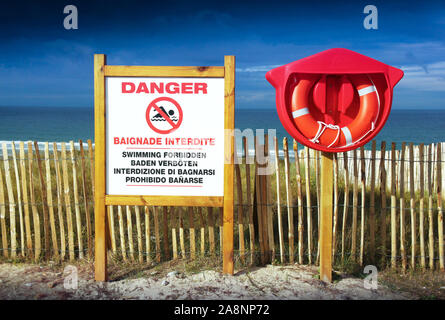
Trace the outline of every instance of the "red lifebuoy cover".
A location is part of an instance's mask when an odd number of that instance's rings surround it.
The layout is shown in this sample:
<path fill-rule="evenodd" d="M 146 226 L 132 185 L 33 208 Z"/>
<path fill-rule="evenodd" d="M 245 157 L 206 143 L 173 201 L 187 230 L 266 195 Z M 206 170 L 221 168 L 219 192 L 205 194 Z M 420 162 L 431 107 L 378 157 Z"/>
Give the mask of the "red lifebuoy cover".
<path fill-rule="evenodd" d="M 343 152 L 357 148 L 369 142 L 381 129 L 387 120 L 391 107 L 393 88 L 403 76 L 403 71 L 347 49 L 331 49 L 271 70 L 266 75 L 266 79 L 276 88 L 276 100 L 278 115 L 287 132 L 299 142 L 309 147 L 326 152 Z"/>

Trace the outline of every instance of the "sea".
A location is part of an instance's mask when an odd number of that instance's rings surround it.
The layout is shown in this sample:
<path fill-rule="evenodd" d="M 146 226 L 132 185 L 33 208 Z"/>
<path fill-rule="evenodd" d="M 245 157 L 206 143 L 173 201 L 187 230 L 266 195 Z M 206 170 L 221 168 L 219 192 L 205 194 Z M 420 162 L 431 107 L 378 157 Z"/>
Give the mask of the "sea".
<path fill-rule="evenodd" d="M 84 141 L 91 139 L 94 143 L 94 108 L 78 107 L 0 107 L 0 142 L 7 141 L 41 141 L 58 142 L 82 139 Z M 385 126 L 375 139 L 378 143 L 383 140 L 388 143 L 395 142 L 399 148 L 401 142 L 412 142 L 416 144 L 423 143 L 428 144 L 438 142 L 445 142 L 445 110 L 431 110 L 427 109 L 409 110 L 393 109 Z M 240 130 L 251 129 L 255 132 L 257 129 L 262 130 L 275 129 L 276 135 L 280 142 L 285 137 L 292 139 L 281 125 L 275 109 L 236 109 L 235 114 L 235 127 Z M 262 136 L 261 130 L 257 132 Z"/>

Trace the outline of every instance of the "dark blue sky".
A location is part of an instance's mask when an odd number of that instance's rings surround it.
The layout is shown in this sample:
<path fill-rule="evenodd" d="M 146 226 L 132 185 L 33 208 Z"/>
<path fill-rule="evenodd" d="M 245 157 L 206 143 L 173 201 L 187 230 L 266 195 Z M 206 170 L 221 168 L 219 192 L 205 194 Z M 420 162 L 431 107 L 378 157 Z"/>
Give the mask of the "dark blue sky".
<path fill-rule="evenodd" d="M 230 53 L 237 56 L 236 102 L 238 108 L 271 108 L 275 107 L 273 87 L 264 79 L 265 72 L 272 68 L 332 47 L 345 47 L 403 69 L 406 75 L 396 88 L 394 108 L 445 108 L 445 1 L 430 1 L 425 3 L 418 1 L 295 1 L 282 2 L 278 1 L 157 1 L 28 1 L 2 2 L 0 13 L 0 106 L 93 106 L 93 53 L 107 53 L 109 64 L 158 65 L 223 65 L 223 56 Z M 79 30 L 65 30 L 63 26 L 63 7 L 70 4 L 76 5 L 79 12 Z M 378 30 L 366 30 L 363 26 L 363 9 L 368 3 L 378 7 Z"/>

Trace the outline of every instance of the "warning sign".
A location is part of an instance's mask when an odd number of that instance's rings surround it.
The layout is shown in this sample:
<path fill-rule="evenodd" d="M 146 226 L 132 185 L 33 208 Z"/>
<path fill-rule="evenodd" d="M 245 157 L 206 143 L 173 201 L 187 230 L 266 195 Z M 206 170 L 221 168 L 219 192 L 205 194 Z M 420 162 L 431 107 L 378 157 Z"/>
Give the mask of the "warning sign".
<path fill-rule="evenodd" d="M 224 78 L 162 78 L 108 77 L 106 81 L 106 146 L 107 158 L 106 169 L 107 195 L 164 195 L 187 196 L 222 196 L 224 188 Z"/>
<path fill-rule="evenodd" d="M 181 108 L 178 102 L 171 98 L 165 97 L 161 97 L 152 101 L 149 105 L 146 112 L 146 117 L 147 123 L 153 131 L 163 134 L 167 134 L 172 132 L 178 128 L 182 122 L 183 113 Z"/>

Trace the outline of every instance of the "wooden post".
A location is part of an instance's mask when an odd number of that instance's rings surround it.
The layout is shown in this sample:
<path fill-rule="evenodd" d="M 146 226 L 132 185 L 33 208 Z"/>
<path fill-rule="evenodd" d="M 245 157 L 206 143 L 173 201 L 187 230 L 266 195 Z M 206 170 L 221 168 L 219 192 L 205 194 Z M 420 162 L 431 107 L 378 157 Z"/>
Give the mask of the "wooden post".
<path fill-rule="evenodd" d="M 432 165 L 433 165 L 432 161 L 432 157 L 433 145 L 429 145 L 428 150 L 427 170 L 428 200 L 428 241 L 429 251 L 428 249 L 429 255 L 429 265 L 430 269 L 434 270 L 434 244 L 433 221 L 433 205 L 432 182 L 433 176 Z"/>
<path fill-rule="evenodd" d="M 223 256 L 223 246 L 224 248 L 223 239 L 223 232 L 224 216 L 224 212 L 223 207 L 219 207 L 221 208 L 218 208 L 219 225 L 219 229 L 220 255 Z"/>
<path fill-rule="evenodd" d="M 105 232 L 106 228 L 105 187 L 106 170 L 104 164 L 106 160 L 105 139 L 105 82 L 104 69 L 106 62 L 106 56 L 103 54 L 96 54 L 94 57 L 94 76 L 95 104 L 95 163 L 94 192 L 95 203 L 94 201 L 95 213 L 95 281 L 107 281 L 107 250 Z"/>
<path fill-rule="evenodd" d="M 195 236 L 194 217 L 194 212 L 193 207 L 188 207 L 189 221 L 189 233 L 190 253 L 190 257 L 191 259 L 195 259 L 196 257 L 196 243 Z"/>
<path fill-rule="evenodd" d="M 82 259 L 84 258 L 83 246 L 82 235 L 82 231 L 80 211 L 79 196 L 77 178 L 77 168 L 76 157 L 75 152 L 74 141 L 70 140 L 70 151 L 72 167 L 73 183 L 73 191 L 74 205 L 76 221 L 77 239 L 78 244 L 79 258 Z"/>
<path fill-rule="evenodd" d="M 419 147 L 419 167 L 420 175 L 419 180 L 420 178 L 419 211 L 420 214 L 419 219 L 419 228 L 420 244 L 421 266 L 423 270 L 426 265 L 425 255 L 424 222 L 425 217 L 424 212 L 424 183 L 425 185 L 424 176 L 424 144 L 422 143 Z"/>
<path fill-rule="evenodd" d="M 31 223 L 29 209 L 28 193 L 26 173 L 25 156 L 24 143 L 20 141 L 20 158 L 21 176 L 21 180 L 23 196 L 24 205 L 25 219 L 26 243 L 27 251 L 27 256 L 32 256 L 32 242 L 31 227 Z M 3 209 L 4 211 L 4 206 Z"/>
<path fill-rule="evenodd" d="M 57 239 L 56 225 L 55 220 L 54 211 L 54 207 L 52 195 L 51 173 L 50 166 L 49 146 L 48 142 L 45 142 L 45 147 L 44 151 L 46 170 L 46 190 L 47 202 L 49 214 L 49 218 L 51 230 L 51 234 L 54 253 L 56 260 L 60 259 L 59 258 L 59 251 Z"/>
<path fill-rule="evenodd" d="M 386 228 L 387 230 L 386 223 L 386 197 L 387 175 L 385 165 L 386 142 L 382 141 L 381 145 L 380 164 L 380 184 L 381 206 L 381 211 L 380 215 L 381 219 L 380 234 L 381 252 L 383 265 L 386 260 Z"/>
<path fill-rule="evenodd" d="M 360 146 L 360 156 L 361 170 L 360 168 L 361 176 L 361 211 L 360 224 L 361 222 L 360 231 L 360 251 L 359 262 L 362 267 L 363 265 L 364 255 L 364 251 L 365 221 L 365 209 L 366 201 L 365 203 L 366 193 L 366 180 L 365 163 L 365 159 L 364 146 Z"/>
<path fill-rule="evenodd" d="M 320 250 L 320 229 L 321 231 L 320 224 L 321 207 L 320 202 L 321 193 L 320 170 L 321 170 L 320 165 L 320 154 L 321 152 L 317 150 L 312 150 L 314 151 L 315 173 L 316 190 L 317 210 L 317 220 L 318 238 L 317 247 L 316 264 L 320 263 L 319 262 Z"/>
<path fill-rule="evenodd" d="M 168 212 L 167 207 L 164 207 L 162 208 L 163 212 L 162 220 L 163 226 L 163 243 L 164 257 L 166 260 L 169 259 L 170 255 L 169 254 L 169 244 L 168 225 Z"/>
<path fill-rule="evenodd" d="M 414 175 L 414 147 L 412 141 L 409 145 L 409 177 L 410 199 L 410 207 L 411 229 L 411 266 L 414 270 L 416 266 L 416 251 L 417 241 L 416 243 L 417 235 L 417 219 L 415 209 L 415 191 L 414 180 L 415 182 Z"/>
<path fill-rule="evenodd" d="M 25 256 L 25 243 L 24 228 L 24 224 L 22 206 L 23 206 L 22 202 L 22 198 L 20 186 L 20 179 L 17 161 L 16 148 L 15 143 L 13 142 L 11 143 L 12 149 L 12 155 L 14 167 L 14 171 L 16 180 L 16 185 L 17 197 L 19 212 L 19 222 L 20 238 L 21 250 L 22 256 Z"/>
<path fill-rule="evenodd" d="M 369 243 L 370 248 L 369 252 L 371 257 L 371 262 L 375 264 L 375 229 L 376 231 L 375 222 L 375 168 L 376 160 L 375 162 L 376 152 L 376 141 L 374 140 L 372 141 L 371 160 L 371 165 L 370 169 L 371 171 L 370 180 L 371 178 L 370 185 L 370 209 L 369 213 L 370 217 L 369 216 L 370 228 L 369 230 L 370 234 L 370 245 Z"/>
<path fill-rule="evenodd" d="M 260 206 L 260 211 L 262 218 L 262 223 L 263 241 L 265 253 L 265 262 L 267 263 L 271 262 L 271 245 L 268 233 L 268 229 L 267 208 L 267 182 L 266 175 L 262 174 L 257 176 L 260 182 L 259 187 L 260 185 L 259 191 L 261 195 L 260 198 L 261 199 Z M 267 164 L 263 164 L 263 170 Z M 264 148 L 263 144 L 260 148 Z"/>
<path fill-rule="evenodd" d="M 176 228 L 177 230 L 175 221 L 174 212 L 175 211 L 174 207 L 171 207 L 170 213 L 172 224 L 172 230 L 171 228 L 172 236 L 172 244 L 173 256 L 173 260 L 177 259 L 178 257 L 177 237 Z M 145 240 L 147 241 L 147 247 L 148 249 L 149 241 L 150 240 Z M 149 234 L 146 236 L 149 237 Z M 149 230 L 149 228 L 146 229 Z M 147 221 L 146 224 L 147 226 Z"/>
<path fill-rule="evenodd" d="M 255 171 L 254 178 L 255 184 L 254 199 L 256 202 L 257 224 L 258 224 L 258 234 L 260 250 L 260 254 L 261 264 L 265 264 L 266 260 L 265 254 L 265 242 L 263 228 L 262 209 L 262 205 L 261 180 L 258 172 L 260 165 L 258 161 L 259 149 L 260 149 L 259 145 L 258 136 L 255 136 L 254 144 L 255 152 Z"/>
<path fill-rule="evenodd" d="M 156 260 L 159 263 L 161 260 L 161 250 L 160 239 L 159 212 L 159 207 L 153 207 L 154 218 L 155 236 Z M 184 247 L 184 251 L 185 253 L 185 249 Z"/>
<path fill-rule="evenodd" d="M 396 235 L 396 223 L 397 219 L 396 204 L 396 158 L 395 160 L 396 150 L 395 151 L 396 146 L 394 142 L 391 145 L 391 264 L 392 268 L 396 268 L 397 257 L 396 256 L 397 252 Z"/>
<path fill-rule="evenodd" d="M 17 243 L 16 228 L 16 203 L 15 203 L 11 176 L 8 155 L 7 146 L 5 142 L 2 143 L 3 154 L 3 158 L 5 173 L 5 178 L 9 204 L 10 227 L 11 239 L 11 257 L 16 258 Z"/>
<path fill-rule="evenodd" d="M 235 165 L 236 184 L 237 188 L 238 213 L 238 219 L 239 245 L 239 249 L 240 259 L 244 264 L 245 254 L 245 247 L 244 234 L 243 211 L 243 196 L 240 167 L 239 163 L 238 158 L 235 153 L 236 160 L 237 158 L 237 162 Z"/>
<path fill-rule="evenodd" d="M 437 208 L 438 212 L 437 219 L 438 219 L 437 226 L 438 230 L 439 260 L 439 267 L 442 272 L 445 271 L 445 265 L 444 242 L 444 238 L 443 236 L 444 232 L 443 221 L 442 198 L 442 174 L 441 170 L 442 166 L 441 161 L 441 143 L 437 143 L 437 159 L 436 157 L 437 164 L 437 172 L 436 177 L 437 181 L 436 185 L 437 195 Z"/>
<path fill-rule="evenodd" d="M 215 238 L 214 223 L 215 225 L 213 214 L 213 208 L 208 206 L 207 211 L 208 230 L 209 234 L 209 240 L 210 254 L 213 255 L 215 254 Z"/>
<path fill-rule="evenodd" d="M 136 217 L 136 224 L 137 234 L 138 254 L 138 258 L 140 263 L 143 263 L 143 258 L 142 251 L 143 253 L 142 238 L 142 233 L 141 224 L 140 211 L 139 206 L 134 206 L 135 213 Z"/>
<path fill-rule="evenodd" d="M 251 196 L 251 188 L 250 165 L 250 161 L 248 149 L 248 145 L 247 138 L 243 136 L 243 144 L 245 164 L 246 188 L 246 197 L 247 201 L 246 204 L 248 209 L 249 217 L 249 228 L 250 250 L 251 264 L 255 263 L 254 262 L 255 248 L 255 234 L 253 220 L 253 206 L 251 202 L 252 197 Z"/>
<path fill-rule="evenodd" d="M 292 200 L 292 196 L 290 188 L 290 170 L 289 161 L 288 146 L 288 142 L 286 137 L 284 137 L 283 140 L 284 159 L 285 165 L 285 176 L 286 194 L 287 202 L 288 224 L 288 230 L 289 252 L 289 262 L 294 264 L 294 231 L 293 233 L 294 227 L 293 221 Z"/>
<path fill-rule="evenodd" d="M 62 192 L 62 178 L 60 168 L 60 160 L 58 154 L 57 142 L 53 142 L 53 148 L 54 164 L 56 175 L 57 196 L 58 212 L 59 225 L 61 244 L 60 251 L 61 249 L 61 260 L 63 261 L 65 257 L 66 251 L 65 229 L 65 225 L 63 215 L 62 199 L 63 201 Z"/>
<path fill-rule="evenodd" d="M 297 191 L 298 211 L 298 254 L 299 264 L 303 264 L 303 254 L 304 256 L 303 247 L 303 228 L 304 230 L 303 223 L 303 199 L 302 195 L 301 176 L 300 159 L 298 153 L 298 146 L 296 141 L 294 139 L 294 146 L 293 144 L 295 158 L 296 174 Z"/>
<path fill-rule="evenodd" d="M 37 161 L 40 180 L 41 192 L 42 203 L 43 211 L 44 225 L 45 247 L 45 260 L 49 260 L 50 256 L 50 252 L 49 229 L 49 218 L 47 202 L 47 196 L 45 182 L 43 176 L 43 171 L 41 163 L 40 154 L 37 141 L 34 141 L 34 145 L 36 154 Z"/>
<path fill-rule="evenodd" d="M 41 244 L 40 223 L 40 219 L 37 208 L 36 201 L 34 185 L 33 180 L 33 156 L 32 143 L 30 140 L 28 143 L 28 166 L 30 193 L 30 199 L 33 217 L 35 246 L 34 261 L 36 262 L 40 259 L 41 249 Z"/>
<path fill-rule="evenodd" d="M 341 247 L 341 257 L 342 261 L 344 260 L 345 248 L 345 241 L 346 225 L 349 206 L 349 177 L 348 156 L 348 152 L 344 152 L 343 154 L 344 164 L 344 204 L 342 222 L 342 226 Z"/>
<path fill-rule="evenodd" d="M 402 262 L 402 268 L 405 272 L 407 261 L 406 263 L 405 232 L 405 198 L 404 200 L 405 192 L 405 172 L 404 168 L 406 143 L 402 142 L 401 150 L 400 165 L 400 189 L 399 193 L 400 199 L 400 250 Z"/>
<path fill-rule="evenodd" d="M 335 257 L 337 244 L 337 236 L 338 214 L 338 199 L 339 201 L 338 194 L 338 159 L 337 154 L 333 154 L 333 164 L 334 176 L 333 181 L 334 195 L 334 201 L 333 222 L 333 228 L 332 247 L 332 251 L 333 261 L 335 261 Z"/>
<path fill-rule="evenodd" d="M 204 257 L 205 255 L 205 224 L 203 215 L 202 211 L 202 207 L 197 207 L 200 224 L 200 244 L 201 256 Z"/>
<path fill-rule="evenodd" d="M 269 261 L 270 255 L 269 246 L 269 242 L 267 230 L 267 221 L 266 204 L 267 200 L 266 195 L 266 180 L 264 175 L 261 170 L 265 170 L 266 165 L 265 158 L 264 147 L 266 146 L 260 144 L 260 136 L 255 136 L 255 159 L 256 163 L 255 172 L 255 185 L 256 203 L 258 223 L 258 227 L 261 250 L 261 263 L 265 264 Z M 260 156 L 263 155 L 264 157 Z"/>
<path fill-rule="evenodd" d="M 133 262 L 134 260 L 134 251 L 133 234 L 132 219 L 130 207 L 128 204 L 126 207 L 127 228 L 128 241 L 129 247 L 129 252 L 130 258 Z"/>
<path fill-rule="evenodd" d="M 179 233 L 180 243 L 181 255 L 184 260 L 186 257 L 185 247 L 184 236 L 183 216 L 183 208 L 179 208 Z"/>
<path fill-rule="evenodd" d="M 85 155 L 82 140 L 79 140 L 80 151 L 81 163 L 82 181 L 82 185 L 83 199 L 85 212 L 86 224 L 88 239 L 88 257 L 92 257 L 92 239 L 91 220 L 88 201 L 88 196 L 86 180 L 86 176 Z M 111 222 L 110 230 L 112 234 L 112 245 L 113 251 L 115 251 L 114 238 L 114 218 Z M 113 213 L 111 209 L 110 215 L 112 218 Z"/>
<path fill-rule="evenodd" d="M 113 206 L 109 206 L 107 212 L 108 210 L 109 231 L 110 229 L 111 236 L 110 234 L 111 242 L 111 248 L 113 253 L 116 253 L 116 243 L 115 234 L 114 215 L 114 208 Z"/>
<path fill-rule="evenodd" d="M 320 235 L 319 239 L 320 247 L 320 280 L 327 282 L 332 282 L 332 221 L 333 199 L 333 154 L 324 152 L 322 154 L 320 190 Z"/>
<path fill-rule="evenodd" d="M 352 228 L 351 251 L 351 257 L 353 261 L 356 261 L 356 255 L 357 233 L 357 221 L 358 199 L 358 171 L 357 156 L 357 152 L 354 148 L 353 153 L 353 173 L 354 177 L 353 186 L 353 215 Z"/>
<path fill-rule="evenodd" d="M 87 141 L 88 145 L 88 148 L 90 164 L 91 181 L 93 197 L 94 199 L 95 193 L 95 166 L 94 153 L 93 149 L 92 142 L 89 138 Z"/>
<path fill-rule="evenodd" d="M 235 92 L 235 56 L 225 56 L 225 90 L 225 114 L 224 125 L 226 133 L 225 152 L 224 177 L 225 182 L 224 185 L 223 237 L 224 244 L 223 251 L 223 273 L 233 275 L 234 271 L 233 254 L 233 204 L 234 192 L 233 188 L 234 168 L 234 134 L 233 136 L 234 122 Z"/>
<path fill-rule="evenodd" d="M 145 224 L 145 230 L 146 250 L 146 260 L 149 264 L 151 261 L 151 241 L 150 222 L 150 215 L 149 208 L 148 206 L 144 206 Z M 176 233 L 176 232 L 174 228 L 172 228 L 172 232 L 174 231 L 176 236 Z M 175 246 L 176 242 L 175 240 L 174 244 Z M 176 250 L 176 247 L 174 247 L 174 250 Z M 176 255 L 174 255 L 174 258 L 176 258 Z M 178 251 L 174 251 L 174 253 L 176 252 Z M 175 239 L 176 241 L 176 237 L 175 236 Z"/>
<path fill-rule="evenodd" d="M 310 183 L 310 157 L 309 148 L 305 146 L 305 176 L 306 196 L 307 222 L 308 256 L 308 263 L 312 265 L 312 210 L 311 206 Z"/>
<path fill-rule="evenodd" d="M 124 222 L 122 210 L 122 206 L 118 206 L 118 217 L 119 227 L 120 239 L 120 243 L 122 255 L 123 260 L 126 261 L 127 259 L 126 243 L 125 239 Z"/>
<path fill-rule="evenodd" d="M 265 219 L 267 228 L 265 229 L 267 234 L 269 250 L 269 261 L 274 261 L 276 252 L 275 249 L 273 223 L 273 211 L 270 205 L 271 196 L 270 191 L 270 174 L 264 174 L 263 177 L 264 183 L 265 201 L 265 205 L 264 209 Z M 269 153 L 269 138 L 268 134 L 265 134 L 264 139 L 265 143 L 264 144 L 264 155 L 266 162 L 266 167 L 269 167 L 270 162 Z"/>
<path fill-rule="evenodd" d="M 8 254 L 8 243 L 6 225 L 6 205 L 4 191 L 3 182 L 2 171 L 0 167 L 0 213 L 1 235 L 3 255 L 6 259 L 9 255 Z"/>

